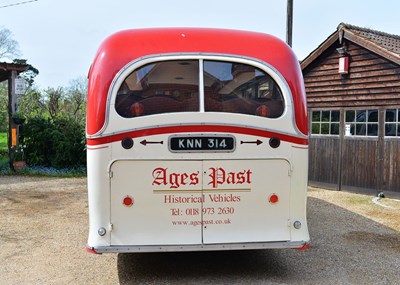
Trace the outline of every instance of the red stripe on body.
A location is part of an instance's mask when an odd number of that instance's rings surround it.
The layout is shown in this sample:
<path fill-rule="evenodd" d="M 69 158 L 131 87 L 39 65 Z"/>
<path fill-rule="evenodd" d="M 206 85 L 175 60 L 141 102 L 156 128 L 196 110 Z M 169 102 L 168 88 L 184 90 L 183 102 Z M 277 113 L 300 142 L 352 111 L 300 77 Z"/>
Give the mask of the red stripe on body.
<path fill-rule="evenodd" d="M 162 134 L 193 133 L 217 133 L 240 134 L 266 138 L 277 137 L 282 141 L 303 145 L 308 145 L 308 138 L 300 138 L 295 136 L 262 130 L 245 127 L 233 126 L 211 125 L 186 125 L 184 126 L 173 126 L 159 127 L 125 132 L 123 133 L 117 134 L 96 138 L 91 138 L 87 139 L 87 144 L 91 146 L 105 144 L 119 141 L 126 137 L 135 138 Z"/>

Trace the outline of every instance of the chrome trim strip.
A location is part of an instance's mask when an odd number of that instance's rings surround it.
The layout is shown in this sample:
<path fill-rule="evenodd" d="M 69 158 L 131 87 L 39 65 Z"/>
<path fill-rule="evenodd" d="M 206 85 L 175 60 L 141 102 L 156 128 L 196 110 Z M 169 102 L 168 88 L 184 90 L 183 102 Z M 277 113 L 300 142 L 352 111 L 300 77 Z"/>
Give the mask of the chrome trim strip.
<path fill-rule="evenodd" d="M 203 59 L 199 59 L 199 104 L 200 102 L 199 111 L 201 112 L 205 112 L 205 103 L 204 84 L 204 63 Z"/>
<path fill-rule="evenodd" d="M 108 246 L 92 247 L 88 245 L 88 248 L 93 250 L 98 253 L 119 253 L 142 252 L 165 252 L 188 251 L 206 251 L 229 250 L 263 249 L 301 248 L 307 244 L 308 244 L 308 241 L 298 241 L 294 242 L 288 241 L 279 241 L 277 242 L 265 242 L 243 243 L 235 243 L 213 244 L 200 244 L 178 245 L 162 245 L 140 246 Z"/>

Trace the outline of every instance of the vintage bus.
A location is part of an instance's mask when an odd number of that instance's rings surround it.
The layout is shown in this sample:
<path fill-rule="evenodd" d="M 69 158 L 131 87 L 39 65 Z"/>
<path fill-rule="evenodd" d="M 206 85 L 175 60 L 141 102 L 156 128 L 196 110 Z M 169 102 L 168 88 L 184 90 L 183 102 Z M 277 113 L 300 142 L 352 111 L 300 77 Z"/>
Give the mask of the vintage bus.
<path fill-rule="evenodd" d="M 281 248 L 306 249 L 310 243 L 306 217 L 307 166 L 308 156 L 308 132 L 305 94 L 301 70 L 296 56 L 284 42 L 272 36 L 260 33 L 234 30 L 195 28 L 163 28 L 121 31 L 108 37 L 100 46 L 89 72 L 87 118 L 87 139 L 89 227 L 87 250 L 94 253 L 119 252 L 188 251 Z"/>

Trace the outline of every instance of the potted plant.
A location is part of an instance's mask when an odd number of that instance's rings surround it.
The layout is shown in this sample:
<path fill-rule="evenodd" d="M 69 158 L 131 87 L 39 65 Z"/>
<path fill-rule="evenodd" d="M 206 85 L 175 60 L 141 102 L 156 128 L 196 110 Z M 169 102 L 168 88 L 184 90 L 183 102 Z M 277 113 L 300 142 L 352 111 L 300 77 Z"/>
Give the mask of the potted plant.
<path fill-rule="evenodd" d="M 20 170 L 26 167 L 25 154 L 25 152 L 24 151 L 26 146 L 24 145 L 20 145 L 16 147 L 14 147 L 12 148 L 13 154 L 13 158 L 14 160 L 13 165 L 15 170 Z"/>
<path fill-rule="evenodd" d="M 20 125 L 22 125 L 25 121 L 26 119 L 24 115 L 20 113 L 17 112 L 12 115 L 12 118 L 15 124 Z"/>

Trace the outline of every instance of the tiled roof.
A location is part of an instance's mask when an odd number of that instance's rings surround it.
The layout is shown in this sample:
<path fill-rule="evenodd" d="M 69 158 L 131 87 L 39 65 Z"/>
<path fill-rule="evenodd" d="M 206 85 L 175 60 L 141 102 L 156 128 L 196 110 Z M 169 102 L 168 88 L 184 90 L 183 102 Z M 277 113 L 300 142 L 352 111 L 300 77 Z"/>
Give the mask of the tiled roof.
<path fill-rule="evenodd" d="M 303 70 L 305 68 L 328 48 L 339 40 L 340 44 L 344 38 L 345 39 L 355 43 L 387 59 L 400 65 L 400 36 L 386 33 L 374 30 L 368 28 L 364 28 L 344 23 L 340 23 L 338 26 L 336 31 L 332 34 L 312 52 L 302 61 L 301 65 Z"/>
<path fill-rule="evenodd" d="M 400 36 L 386 33 L 379 31 L 374 30 L 343 23 L 338 25 L 338 31 L 343 29 L 345 33 L 352 33 L 365 40 L 384 49 L 388 52 L 398 54 L 400 57 Z"/>

